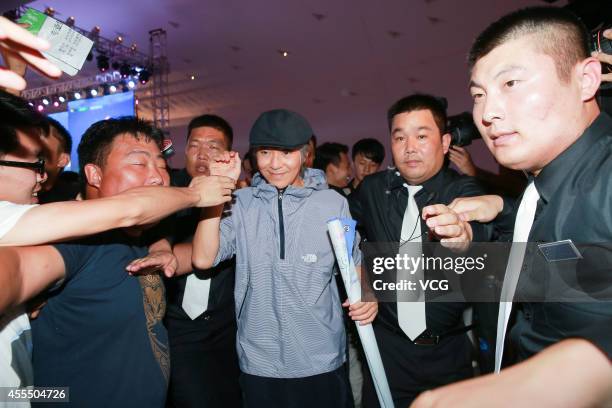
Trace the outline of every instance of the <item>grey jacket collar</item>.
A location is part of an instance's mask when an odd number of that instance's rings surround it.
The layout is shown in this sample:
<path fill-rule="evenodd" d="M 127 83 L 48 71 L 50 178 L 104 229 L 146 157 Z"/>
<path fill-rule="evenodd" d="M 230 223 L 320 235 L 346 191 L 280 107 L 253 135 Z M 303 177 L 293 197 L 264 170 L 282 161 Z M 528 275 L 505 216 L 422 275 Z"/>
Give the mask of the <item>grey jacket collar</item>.
<path fill-rule="evenodd" d="M 306 168 L 303 175 L 304 185 L 303 187 L 296 187 L 291 185 L 286 188 L 283 194 L 298 197 L 306 197 L 312 194 L 312 191 L 328 189 L 328 185 L 323 171 L 318 169 Z M 266 181 L 259 172 L 253 177 L 251 186 L 254 190 L 253 196 L 257 197 L 269 197 L 278 195 L 278 189 Z"/>

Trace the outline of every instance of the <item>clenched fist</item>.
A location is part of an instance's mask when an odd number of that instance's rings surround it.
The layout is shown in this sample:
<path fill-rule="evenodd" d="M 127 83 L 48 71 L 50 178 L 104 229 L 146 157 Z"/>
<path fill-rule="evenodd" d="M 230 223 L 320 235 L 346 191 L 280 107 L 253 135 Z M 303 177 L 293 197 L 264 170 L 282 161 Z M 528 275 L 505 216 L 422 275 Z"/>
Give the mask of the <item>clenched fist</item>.
<path fill-rule="evenodd" d="M 189 186 L 191 188 L 195 190 L 199 193 L 200 197 L 197 207 L 207 207 L 219 205 L 231 201 L 232 197 L 232 192 L 236 186 L 236 181 L 229 177 L 214 175 L 208 176 L 200 176 L 193 178 Z"/>
<path fill-rule="evenodd" d="M 229 152 L 223 152 L 211 157 L 210 164 L 210 174 L 213 175 L 229 177 L 234 180 L 238 180 L 241 172 L 241 161 L 238 153 L 233 151 Z"/>

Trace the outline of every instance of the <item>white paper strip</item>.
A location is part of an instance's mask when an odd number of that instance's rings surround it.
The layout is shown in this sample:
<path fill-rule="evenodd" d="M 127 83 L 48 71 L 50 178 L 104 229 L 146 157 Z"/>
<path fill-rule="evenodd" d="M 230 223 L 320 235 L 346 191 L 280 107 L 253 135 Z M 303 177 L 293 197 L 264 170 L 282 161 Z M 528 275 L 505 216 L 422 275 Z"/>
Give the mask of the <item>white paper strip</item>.
<path fill-rule="evenodd" d="M 361 286 L 352 257 L 348 255 L 352 250 L 347 248 L 344 225 L 342 218 L 328 221 L 328 230 L 345 287 L 347 293 L 351 304 L 357 302 L 361 299 Z M 362 344 L 374 384 L 380 404 L 382 408 L 393 408 L 394 406 L 391 394 L 372 325 L 370 324 L 363 326 L 355 322 Z"/>

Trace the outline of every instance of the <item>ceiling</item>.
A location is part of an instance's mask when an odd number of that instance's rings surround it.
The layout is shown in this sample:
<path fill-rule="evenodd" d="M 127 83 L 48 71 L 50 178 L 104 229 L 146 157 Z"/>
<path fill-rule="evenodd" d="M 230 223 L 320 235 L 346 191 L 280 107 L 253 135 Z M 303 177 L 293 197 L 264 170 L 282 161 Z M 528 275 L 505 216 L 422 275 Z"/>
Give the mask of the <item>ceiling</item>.
<path fill-rule="evenodd" d="M 468 76 L 465 59 L 472 40 L 486 25 L 507 12 L 529 5 L 544 4 L 541 0 L 384 0 L 376 1 L 354 0 L 248 0 L 141 0 L 105 2 L 86 0 L 40 0 L 28 4 L 40 11 L 51 5 L 57 12 L 56 18 L 63 20 L 74 15 L 77 25 L 85 30 L 100 25 L 102 35 L 110 39 L 121 33 L 125 44 L 137 43 L 141 51 L 148 52 L 148 31 L 160 27 L 167 31 L 168 44 L 167 51 L 170 63 L 171 134 L 180 153 L 184 144 L 186 123 L 194 116 L 209 112 L 224 116 L 235 128 L 235 148 L 243 153 L 248 148 L 248 131 L 259 113 L 269 109 L 283 107 L 300 112 L 310 121 L 320 141 L 338 141 L 350 145 L 362 137 L 377 137 L 388 146 L 385 111 L 396 99 L 416 91 L 448 97 L 450 115 L 471 109 L 467 88 Z M 478 163 L 488 168 L 495 167 L 492 159 L 481 144 L 472 148 Z M 141 90 L 141 114 L 147 117 L 146 90 Z M 182 154 L 176 154 L 173 165 L 182 165 Z M 44 80 L 31 78 L 31 86 L 45 84 Z M 281 49 L 290 51 L 288 57 L 278 54 Z M 95 70 L 95 63 L 89 63 L 88 70 Z"/>

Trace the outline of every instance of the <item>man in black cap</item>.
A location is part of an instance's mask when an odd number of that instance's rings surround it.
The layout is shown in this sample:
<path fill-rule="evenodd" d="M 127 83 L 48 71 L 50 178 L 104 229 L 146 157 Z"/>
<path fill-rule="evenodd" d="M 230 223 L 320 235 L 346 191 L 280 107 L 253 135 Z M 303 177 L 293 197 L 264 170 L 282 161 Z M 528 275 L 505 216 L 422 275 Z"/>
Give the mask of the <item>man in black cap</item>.
<path fill-rule="evenodd" d="M 249 134 L 259 172 L 255 175 L 251 186 L 237 191 L 230 215 L 221 220 L 222 206 L 204 212 L 194 237 L 192 259 L 194 265 L 200 268 L 209 268 L 236 255 L 236 274 L 235 303 L 238 319 L 237 347 L 242 374 L 240 380 L 246 405 L 250 407 L 352 407 L 352 401 L 347 375 L 344 367 L 346 343 L 341 304 L 334 276 L 336 261 L 327 232 L 327 220 L 336 217 L 350 217 L 347 200 L 329 189 L 321 170 L 304 168 L 308 141 L 313 133 L 307 121 L 296 113 L 285 110 L 274 110 L 261 114 Z M 237 180 L 240 173 L 240 163 L 235 153 L 225 153 L 219 160 L 211 164 L 211 174 L 223 174 Z M 349 306 L 352 319 L 368 325 L 377 314 L 376 302 L 357 302 Z M 355 265 L 362 264 L 357 243 L 352 249 Z"/>

